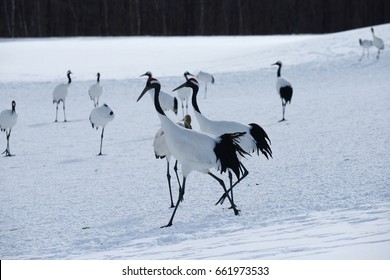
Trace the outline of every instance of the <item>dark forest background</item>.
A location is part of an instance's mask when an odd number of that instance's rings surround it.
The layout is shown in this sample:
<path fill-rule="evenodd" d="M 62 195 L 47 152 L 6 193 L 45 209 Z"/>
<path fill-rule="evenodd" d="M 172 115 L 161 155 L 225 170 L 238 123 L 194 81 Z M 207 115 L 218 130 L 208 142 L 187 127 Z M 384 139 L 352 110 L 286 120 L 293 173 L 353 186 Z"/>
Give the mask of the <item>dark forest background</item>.
<path fill-rule="evenodd" d="M 326 33 L 333 32 L 390 22 L 390 0 L 0 0 L 0 37 L 39 37 L 62 36 L 103 36 L 136 35 L 251 35 L 313 33 Z"/>

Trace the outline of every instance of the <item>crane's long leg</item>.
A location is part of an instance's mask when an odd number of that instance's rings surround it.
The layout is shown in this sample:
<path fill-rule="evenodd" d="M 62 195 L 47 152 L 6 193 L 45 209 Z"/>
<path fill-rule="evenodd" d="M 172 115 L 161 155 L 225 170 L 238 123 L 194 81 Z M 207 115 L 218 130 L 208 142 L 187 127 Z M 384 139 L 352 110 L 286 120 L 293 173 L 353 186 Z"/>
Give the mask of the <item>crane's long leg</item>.
<path fill-rule="evenodd" d="M 55 122 L 57 122 L 58 112 L 58 101 L 56 104 L 56 115 Z"/>
<path fill-rule="evenodd" d="M 242 176 L 232 185 L 232 180 L 230 176 L 229 177 L 231 181 L 230 182 L 231 186 L 230 187 L 221 197 L 215 205 L 220 204 L 218 203 L 223 204 L 224 201 L 229 192 L 232 192 L 234 187 L 246 177 L 249 173 L 248 171 L 242 163 L 240 163 L 240 168 L 242 172 Z"/>
<path fill-rule="evenodd" d="M 100 153 L 98 154 L 99 156 L 102 155 L 102 147 L 103 137 L 104 131 L 104 127 L 102 127 L 101 139 L 100 148 Z"/>
<path fill-rule="evenodd" d="M 183 192 L 185 185 L 186 181 L 186 177 L 183 177 L 183 181 L 182 186 L 184 188 L 180 188 L 179 191 L 178 199 L 175 207 L 171 217 L 167 225 L 161 227 L 161 228 L 168 227 L 172 226 L 173 223 L 172 223 L 178 207 L 183 198 L 184 193 Z"/>
<path fill-rule="evenodd" d="M 363 52 L 360 58 L 359 57 L 359 61 L 361 61 L 365 54 L 365 52 L 363 48 Z"/>
<path fill-rule="evenodd" d="M 188 98 L 186 98 L 186 115 L 188 115 Z M 184 120 L 184 117 L 183 118 Z"/>
<path fill-rule="evenodd" d="M 63 108 L 64 118 L 64 122 L 66 122 L 66 118 L 65 109 L 65 101 L 61 101 L 63 102 Z"/>
<path fill-rule="evenodd" d="M 280 122 L 285 121 L 285 117 L 283 116 L 285 116 L 285 112 L 286 102 L 285 103 L 282 99 L 282 105 L 283 113 L 282 120 L 281 118 Z"/>
<path fill-rule="evenodd" d="M 225 194 L 228 198 L 231 204 L 231 208 L 232 208 L 235 214 L 235 215 L 239 215 L 240 210 L 237 209 L 228 193 L 225 185 L 223 180 L 219 178 L 210 172 L 207 173 L 216 180 L 217 180 L 220 185 L 221 185 L 224 190 L 224 196 Z"/>
<path fill-rule="evenodd" d="M 169 170 L 169 162 L 167 159 L 167 177 L 169 189 L 171 204 L 170 208 L 176 207 L 175 206 L 173 202 L 172 192 L 171 185 L 171 176 Z"/>
<path fill-rule="evenodd" d="M 9 139 L 11 134 L 11 128 L 7 134 L 7 129 L 6 131 L 6 135 L 7 145 L 6 149 L 2 154 L 6 153 L 5 154 L 6 157 L 10 156 L 14 156 L 10 153 L 9 143 Z"/>

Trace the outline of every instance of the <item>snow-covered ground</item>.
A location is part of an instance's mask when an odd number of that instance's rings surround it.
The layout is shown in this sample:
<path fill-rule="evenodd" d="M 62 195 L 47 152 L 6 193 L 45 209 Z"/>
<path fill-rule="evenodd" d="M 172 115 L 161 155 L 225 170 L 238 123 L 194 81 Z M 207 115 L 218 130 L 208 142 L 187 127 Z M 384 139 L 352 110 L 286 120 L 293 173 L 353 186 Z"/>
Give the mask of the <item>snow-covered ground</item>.
<path fill-rule="evenodd" d="M 378 61 L 375 57 L 376 50 L 371 49 L 371 57 L 358 61 L 362 52 L 357 39 L 371 39 L 369 27 L 335 34 L 296 36 L 203 37 L 68 38 L 0 40 L 0 110 L 10 108 L 12 99 L 16 101 L 19 118 L 10 138 L 11 151 L 15 157 L 0 157 L 0 259 L 390 259 L 390 129 L 389 122 L 390 100 L 390 24 L 375 27 L 376 34 L 385 40 L 385 50 Z M 144 87 L 146 79 L 138 76 L 151 70 L 167 92 L 184 82 L 183 72 L 209 71 L 215 75 L 216 84 L 208 86 L 208 98 L 203 100 L 203 86 L 199 95 L 199 107 L 209 118 L 237 120 L 245 123 L 256 122 L 266 130 L 272 141 L 273 159 L 267 160 L 254 154 L 243 162 L 251 174 L 235 189 L 235 201 L 241 211 L 241 216 L 234 216 L 227 204 L 214 206 L 222 192 L 211 177 L 194 172 L 188 177 L 185 199 L 179 208 L 172 227 L 161 229 L 171 216 L 165 160 L 155 160 L 152 142 L 160 123 L 149 96 L 136 103 L 136 99 Z M 106 128 L 102 152 L 107 155 L 99 157 L 100 131 L 92 129 L 88 119 L 94 103 L 89 100 L 88 87 L 94 83 L 96 72 L 100 72 L 104 92 L 100 103 L 106 103 L 115 111 L 115 118 Z M 74 73 L 67 101 L 67 123 L 54 123 L 55 107 L 52 103 L 52 91 L 56 84 L 65 81 L 68 68 Z M 278 60 L 283 61 L 282 73 L 294 86 L 294 96 L 286 111 L 286 122 L 278 123 L 283 109 L 275 88 L 277 67 L 270 65 Z M 3 132 L 0 139 L 1 150 L 7 146 Z M 177 182 L 173 181 L 174 196 L 177 197 Z M 180 110 L 178 116 L 167 114 L 178 121 L 182 114 Z M 193 117 L 194 130 L 199 127 Z"/>

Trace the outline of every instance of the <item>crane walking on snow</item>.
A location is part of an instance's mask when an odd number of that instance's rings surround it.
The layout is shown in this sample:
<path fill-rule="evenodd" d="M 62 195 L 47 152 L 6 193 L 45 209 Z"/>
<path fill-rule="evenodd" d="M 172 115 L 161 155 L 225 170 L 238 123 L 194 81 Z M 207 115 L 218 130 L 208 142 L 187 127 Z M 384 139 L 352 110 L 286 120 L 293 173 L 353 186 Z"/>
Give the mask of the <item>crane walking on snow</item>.
<path fill-rule="evenodd" d="M 61 101 L 63 104 L 64 122 L 66 122 L 65 105 L 65 101 L 68 93 L 68 89 L 71 84 L 72 81 L 70 75 L 73 73 L 69 70 L 68 69 L 67 75 L 68 79 L 68 83 L 66 84 L 60 84 L 55 87 L 53 91 L 53 104 L 56 103 L 56 117 L 55 122 L 57 122 L 58 110 L 58 106 Z"/>
<path fill-rule="evenodd" d="M 162 129 L 164 130 L 166 142 L 170 152 L 181 164 L 183 181 L 179 189 L 178 199 L 168 224 L 163 227 L 168 227 L 172 226 L 173 220 L 178 207 L 184 196 L 186 183 L 187 178 L 192 171 L 197 171 L 207 174 L 219 182 L 226 194 L 228 192 L 222 179 L 211 173 L 210 169 L 214 168 L 218 170 L 222 173 L 229 169 L 233 171 L 239 179 L 241 175 L 240 163 L 236 154 L 243 156 L 247 153 L 239 146 L 239 140 L 246 132 L 238 132 L 230 134 L 225 134 L 215 138 L 192 130 L 181 127 L 176 124 L 166 116 L 160 104 L 159 97 L 161 86 L 158 80 L 149 77 L 146 86 L 136 101 L 141 99 L 147 91 L 154 89 L 154 105 L 161 123 Z M 235 214 L 238 215 L 239 211 L 231 200 L 229 195 L 227 195 Z"/>
<path fill-rule="evenodd" d="M 272 151 L 269 145 L 270 143 L 270 139 L 262 127 L 255 123 L 248 124 L 249 125 L 234 121 L 218 121 L 210 120 L 201 113 L 197 101 L 197 96 L 199 89 L 199 84 L 195 78 L 191 78 L 186 82 L 174 90 L 174 91 L 184 87 L 191 88 L 192 90 L 192 103 L 194 110 L 195 117 L 197 118 L 200 128 L 204 132 L 216 136 L 226 133 L 245 132 L 245 134 L 240 139 L 240 147 L 248 154 L 252 153 L 256 151 L 258 155 L 260 151 L 267 159 L 272 156 Z M 232 183 L 228 191 L 232 191 L 235 185 L 249 174 L 249 173 L 240 161 L 240 167 L 243 172 L 243 176 L 233 186 Z M 217 203 L 221 202 L 222 203 L 225 197 L 225 194 Z M 232 178 L 230 174 L 228 178 Z M 232 201 L 233 199 L 233 191 L 232 193 Z"/>
<path fill-rule="evenodd" d="M 278 65 L 277 77 L 277 81 L 276 86 L 277 92 L 280 96 L 282 102 L 282 106 L 283 112 L 282 119 L 279 121 L 285 121 L 285 108 L 287 103 L 291 103 L 291 101 L 293 93 L 293 89 L 289 81 L 288 81 L 282 77 L 281 76 L 281 71 L 282 63 L 281 61 L 277 61 L 277 62 L 271 65 L 271 66 L 276 65 Z"/>
<path fill-rule="evenodd" d="M 114 119 L 114 113 L 107 104 L 105 104 L 99 107 L 95 107 L 91 112 L 89 119 L 93 128 L 97 127 L 96 128 L 96 130 L 101 126 L 102 128 L 101 139 L 99 156 L 102 155 L 102 145 L 105 126 L 111 121 Z"/>
<path fill-rule="evenodd" d="M 8 109 L 4 110 L 0 113 L 0 129 L 1 131 L 5 131 L 6 135 L 7 145 L 6 150 L 2 153 L 4 154 L 5 152 L 5 156 L 10 157 L 8 156 L 13 156 L 10 151 L 9 142 L 9 140 L 11 133 L 12 128 L 14 127 L 17 121 L 18 115 L 15 110 L 16 106 L 16 102 L 12 100 L 11 106 L 12 104 L 12 110 Z"/>

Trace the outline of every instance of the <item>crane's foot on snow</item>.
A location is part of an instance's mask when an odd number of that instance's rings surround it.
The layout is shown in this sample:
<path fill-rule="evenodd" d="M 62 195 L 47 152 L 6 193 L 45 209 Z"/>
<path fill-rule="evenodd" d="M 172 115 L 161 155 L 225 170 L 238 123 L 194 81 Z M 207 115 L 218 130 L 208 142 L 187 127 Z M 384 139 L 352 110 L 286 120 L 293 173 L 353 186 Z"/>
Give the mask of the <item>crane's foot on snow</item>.
<path fill-rule="evenodd" d="M 13 154 L 11 154 L 7 149 L 1 154 L 5 154 L 5 157 L 10 157 L 15 155 Z"/>
<path fill-rule="evenodd" d="M 172 225 L 172 224 L 170 221 L 167 225 L 159 227 L 161 228 L 165 228 L 173 226 Z"/>
<path fill-rule="evenodd" d="M 287 120 L 283 118 L 284 119 L 279 120 L 279 122 L 282 122 Z"/>

